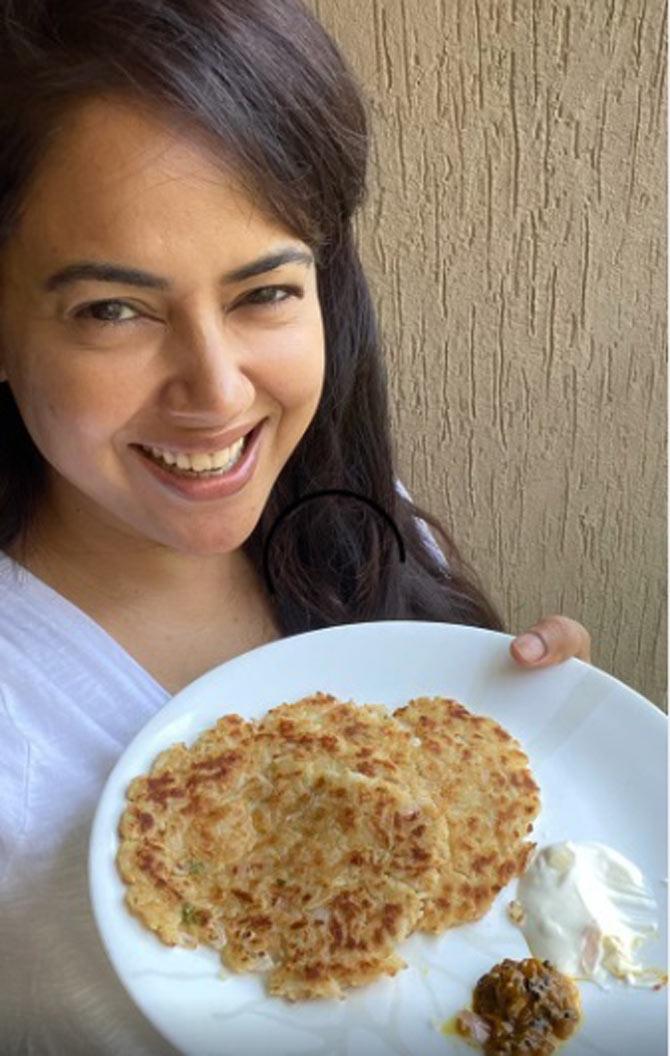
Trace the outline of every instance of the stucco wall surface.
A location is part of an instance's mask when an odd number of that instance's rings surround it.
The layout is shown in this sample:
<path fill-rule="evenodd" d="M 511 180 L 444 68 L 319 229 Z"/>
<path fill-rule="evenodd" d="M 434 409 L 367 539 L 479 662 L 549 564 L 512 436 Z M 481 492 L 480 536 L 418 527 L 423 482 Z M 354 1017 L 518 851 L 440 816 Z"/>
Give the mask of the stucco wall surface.
<path fill-rule="evenodd" d="M 666 95 L 666 10 L 659 0 L 310 0 L 312 8 L 339 42 L 364 88 L 374 131 L 369 200 L 359 223 L 361 250 L 380 315 L 389 367 L 400 474 L 413 496 L 443 518 L 515 631 L 544 615 L 557 610 L 581 620 L 594 636 L 594 662 L 663 706 L 665 701 L 665 599 Z"/>

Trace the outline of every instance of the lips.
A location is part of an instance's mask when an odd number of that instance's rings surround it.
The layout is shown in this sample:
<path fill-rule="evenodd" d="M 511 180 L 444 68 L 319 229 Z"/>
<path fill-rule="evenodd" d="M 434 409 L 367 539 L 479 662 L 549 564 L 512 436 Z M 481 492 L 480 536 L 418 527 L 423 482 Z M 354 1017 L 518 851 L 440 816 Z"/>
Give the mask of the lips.
<path fill-rule="evenodd" d="M 172 493 L 191 501 L 211 501 L 235 494 L 243 488 L 252 477 L 258 460 L 263 430 L 266 418 L 249 432 L 241 457 L 231 469 L 222 473 L 213 471 L 200 473 L 179 471 L 176 467 L 170 467 L 153 457 L 139 444 L 131 445 L 145 468 L 156 481 Z"/>

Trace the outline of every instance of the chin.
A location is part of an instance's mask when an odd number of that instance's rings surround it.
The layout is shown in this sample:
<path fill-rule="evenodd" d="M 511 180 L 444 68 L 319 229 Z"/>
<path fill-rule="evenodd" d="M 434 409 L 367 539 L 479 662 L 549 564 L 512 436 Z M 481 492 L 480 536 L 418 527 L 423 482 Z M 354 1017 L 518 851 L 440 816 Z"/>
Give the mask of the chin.
<path fill-rule="evenodd" d="M 209 532 L 205 531 L 194 531 L 192 524 L 183 534 L 170 535 L 162 533 L 161 542 L 171 549 L 183 554 L 195 557 L 212 557 L 229 553 L 239 550 L 249 538 L 255 525 L 251 525 L 248 531 L 243 530 L 222 532 L 220 526 L 215 530 Z"/>

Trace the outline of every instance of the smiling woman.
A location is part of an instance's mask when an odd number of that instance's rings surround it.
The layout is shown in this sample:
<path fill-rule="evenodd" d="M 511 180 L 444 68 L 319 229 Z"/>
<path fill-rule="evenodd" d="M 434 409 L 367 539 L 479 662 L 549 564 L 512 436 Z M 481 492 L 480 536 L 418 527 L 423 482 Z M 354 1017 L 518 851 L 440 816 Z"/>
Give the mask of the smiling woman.
<path fill-rule="evenodd" d="M 127 103 L 95 98 L 71 107 L 35 172 L 24 199 L 22 219 L 3 256 L 3 367 L 23 425 L 49 468 L 44 497 L 20 543 L 23 564 L 47 577 L 43 555 L 84 533 L 88 552 L 104 546 L 125 575 L 137 560 L 138 540 L 151 542 L 151 553 L 221 557 L 221 575 L 238 567 L 237 551 L 249 538 L 281 472 L 315 415 L 324 381 L 324 339 L 312 250 L 251 199 L 240 183 L 198 146 L 160 118 Z M 77 597 L 87 610 L 94 600 Z"/>
<path fill-rule="evenodd" d="M 335 45 L 296 0 L 0 0 L 0 628 L 0 850 L 10 918 L 2 923 L 3 992 L 0 1045 L 3 1054 L 155 1053 L 168 1051 L 119 990 L 93 934 L 84 887 L 84 845 L 93 808 L 109 769 L 131 738 L 172 694 L 210 667 L 283 635 L 361 620 L 411 618 L 499 627 L 498 618 L 435 520 L 397 489 L 383 361 L 371 301 L 354 242 L 351 221 L 365 194 L 367 126 L 358 92 Z M 273 597 L 263 588 L 263 545 L 279 514 L 306 493 L 321 490 L 362 492 L 372 504 L 334 498 L 299 506 L 273 538 Z M 425 544 L 417 514 L 439 531 L 448 565 Z M 402 532 L 407 562 L 400 564 L 395 539 L 373 506 L 386 510 Z"/>
<path fill-rule="evenodd" d="M 383 363 L 369 294 L 352 238 L 351 219 L 364 194 L 368 134 L 362 104 L 344 63 L 324 31 L 298 2 L 236 4 L 210 1 L 154 4 L 133 0 L 103 5 L 33 3 L 19 8 L 5 0 L 9 30 L 3 58 L 5 114 L 0 154 L 10 192 L 0 203 L 2 258 L 0 364 L 8 383 L 0 387 L 0 546 L 123 638 L 145 664 L 150 662 L 136 635 L 100 606 L 100 550 L 117 590 L 127 577 L 135 585 L 147 577 L 150 560 L 193 574 L 192 562 L 173 562 L 166 552 L 215 557 L 219 584 L 208 574 L 212 616 L 232 581 L 257 582 L 264 539 L 279 513 L 306 491 L 337 488 L 363 492 L 396 518 L 409 558 L 399 566 L 393 538 L 368 505 L 331 499 L 292 518 L 272 544 L 277 597 L 271 612 L 256 591 L 265 620 L 283 634 L 360 619 L 416 617 L 499 626 L 499 619 L 465 572 L 451 540 L 440 534 L 451 574 L 425 545 L 414 515 L 442 528 L 396 490 Z M 232 444 L 248 436 L 240 464 L 228 468 Z M 176 689 L 180 674 L 163 673 L 153 657 L 154 672 Z M 63 567 L 78 535 L 77 569 Z M 200 668 L 222 657 L 214 642 Z M 114 45 L 123 39 L 123 62 Z"/>

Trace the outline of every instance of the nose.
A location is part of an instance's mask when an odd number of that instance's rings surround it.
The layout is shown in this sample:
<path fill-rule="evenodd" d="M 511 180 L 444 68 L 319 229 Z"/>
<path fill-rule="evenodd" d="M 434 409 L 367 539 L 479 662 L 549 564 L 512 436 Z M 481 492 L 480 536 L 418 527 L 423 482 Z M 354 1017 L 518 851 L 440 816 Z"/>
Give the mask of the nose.
<path fill-rule="evenodd" d="M 172 419 L 185 427 L 201 427 L 222 426 L 245 415 L 256 399 L 255 385 L 247 372 L 248 356 L 239 341 L 219 327 L 191 326 L 188 334 L 173 335 L 170 348 L 166 350 L 167 374 L 163 384 L 162 402 Z"/>

